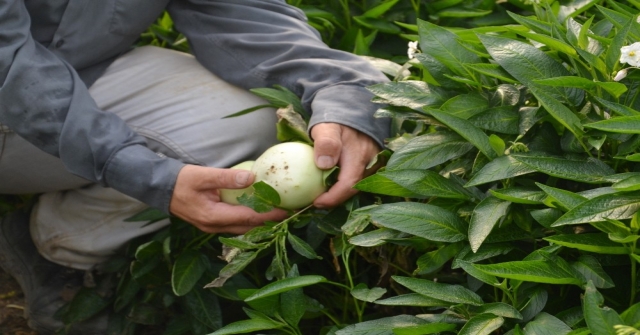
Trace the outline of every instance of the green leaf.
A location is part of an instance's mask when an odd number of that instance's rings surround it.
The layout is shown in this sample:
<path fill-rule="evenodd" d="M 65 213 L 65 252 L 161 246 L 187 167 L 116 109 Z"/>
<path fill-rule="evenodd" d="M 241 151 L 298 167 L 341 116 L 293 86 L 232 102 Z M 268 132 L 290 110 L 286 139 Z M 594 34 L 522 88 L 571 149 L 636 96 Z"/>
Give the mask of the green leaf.
<path fill-rule="evenodd" d="M 595 96 L 593 98 L 597 101 L 604 107 L 608 110 L 616 114 L 623 116 L 635 116 L 640 115 L 640 112 L 637 111 L 629 107 L 615 102 L 609 101 L 599 97 Z"/>
<path fill-rule="evenodd" d="M 571 75 L 567 69 L 561 64 L 540 50 L 529 44 L 508 38 L 486 35 L 478 35 L 481 41 L 493 59 L 515 78 L 531 89 L 535 86 L 535 80 L 549 78 Z M 545 88 L 545 91 L 550 93 L 539 94 L 545 98 L 560 98 L 572 105 L 579 105 L 583 97 L 583 93 L 573 88 L 554 88 Z M 575 125 L 575 122 L 571 121 L 570 124 Z M 532 92 L 537 96 L 536 92 Z"/>
<path fill-rule="evenodd" d="M 390 1 L 385 1 L 378 5 L 374 7 L 369 9 L 365 12 L 361 15 L 365 17 L 377 18 L 383 15 L 389 11 L 398 1 L 399 0 L 388 0 Z"/>
<path fill-rule="evenodd" d="M 557 87 L 572 87 L 587 90 L 596 95 L 598 88 L 600 88 L 608 92 L 617 99 L 624 93 L 627 91 L 627 87 L 623 84 L 615 82 L 601 82 L 590 80 L 586 78 L 574 76 L 567 76 L 563 77 L 559 77 L 535 80 L 535 83 L 542 85 Z"/>
<path fill-rule="evenodd" d="M 291 290 L 324 282 L 328 282 L 325 277 L 317 275 L 307 275 L 298 277 L 288 278 L 276 281 L 266 285 L 255 292 L 252 295 L 245 299 L 247 302 L 258 299 L 282 293 Z"/>
<path fill-rule="evenodd" d="M 231 261 L 231 262 L 221 269 L 217 278 L 213 281 L 205 286 L 205 288 L 218 287 L 222 287 L 227 280 L 236 274 L 240 272 L 254 260 L 257 256 L 259 251 L 254 251 L 250 252 L 243 252 L 235 256 Z"/>
<path fill-rule="evenodd" d="M 523 316 L 523 321 L 528 321 L 539 315 L 541 311 L 545 308 L 548 301 L 548 295 L 547 291 L 542 288 L 538 287 L 533 290 L 533 292 L 528 293 L 525 305 L 519 309 Z"/>
<path fill-rule="evenodd" d="M 543 44 L 547 46 L 551 49 L 559 51 L 571 56 L 577 56 L 576 50 L 570 45 L 562 41 L 552 37 L 542 34 L 538 34 L 514 29 L 513 31 L 518 34 L 523 36 L 529 39 Z"/>
<path fill-rule="evenodd" d="M 389 239 L 397 238 L 401 234 L 397 230 L 381 228 L 352 237 L 348 240 L 350 244 L 363 247 L 372 247 L 381 245 L 386 244 Z"/>
<path fill-rule="evenodd" d="M 441 105 L 449 94 L 440 89 L 433 87 L 422 81 L 414 81 L 409 80 L 398 82 L 390 82 L 372 85 L 366 88 L 377 96 L 382 98 L 388 103 L 395 106 L 402 106 L 412 108 L 418 111 L 425 106 Z"/>
<path fill-rule="evenodd" d="M 458 334 L 461 335 L 489 335 L 494 331 L 498 329 L 504 324 L 504 320 L 502 317 L 486 313 L 488 314 L 479 314 L 472 317 L 462 328 Z"/>
<path fill-rule="evenodd" d="M 548 199 L 544 202 L 551 207 L 559 207 L 565 210 L 565 211 L 574 208 L 583 202 L 587 200 L 587 198 L 569 191 L 548 186 L 540 183 L 535 184 L 546 193 L 551 200 Z"/>
<path fill-rule="evenodd" d="M 579 273 L 565 262 L 553 262 L 546 260 L 535 260 L 533 261 L 515 261 L 492 264 L 473 264 L 474 267 L 487 274 L 499 277 L 524 281 L 554 284 L 573 284 L 579 286 L 583 284 L 583 279 Z"/>
<path fill-rule="evenodd" d="M 296 289 L 283 292 L 280 296 L 280 315 L 291 325 L 298 325 L 298 324 L 306 312 L 308 307 L 308 299 L 301 288 Z M 294 265 L 286 276 L 289 278 L 299 277 L 298 267 Z"/>
<path fill-rule="evenodd" d="M 277 135 L 277 139 L 281 142 L 297 141 L 313 145 L 313 142 L 310 138 L 307 132 L 308 126 L 307 122 L 303 119 L 301 115 L 294 110 L 292 104 L 286 107 L 277 109 L 276 114 L 278 117 L 278 121 L 276 125 Z"/>
<path fill-rule="evenodd" d="M 419 170 L 402 170 L 384 171 L 378 172 L 378 174 L 389 179 L 408 190 L 423 197 L 436 197 L 455 199 L 461 199 L 465 200 L 470 198 L 469 192 L 459 184 L 451 180 L 444 177 L 436 172 L 429 170 L 421 169 Z"/>
<path fill-rule="evenodd" d="M 181 299 L 182 305 L 188 313 L 190 315 L 196 320 L 211 329 L 217 329 L 222 327 L 222 315 L 219 302 L 217 297 L 211 290 L 203 290 L 198 288 L 190 291 Z"/>
<path fill-rule="evenodd" d="M 640 190 L 640 175 L 633 175 L 621 180 L 614 183 L 611 187 L 616 190 L 619 191 L 635 191 Z"/>
<path fill-rule="evenodd" d="M 427 307 L 441 307 L 450 305 L 449 302 L 425 296 L 421 294 L 415 293 L 400 295 L 388 298 L 374 301 L 377 304 L 391 306 L 404 306 Z"/>
<path fill-rule="evenodd" d="M 281 199 L 277 191 L 263 180 L 252 184 L 254 192 L 250 194 L 244 193 L 239 197 L 237 199 L 240 204 L 251 208 L 259 213 L 263 213 L 271 211 L 276 206 L 280 204 Z"/>
<path fill-rule="evenodd" d="M 440 108 L 442 111 L 454 116 L 464 119 L 468 119 L 486 110 L 489 106 L 487 99 L 478 93 L 470 93 L 466 94 L 460 94 L 446 101 Z"/>
<path fill-rule="evenodd" d="M 517 187 L 508 187 L 510 188 L 498 189 L 490 189 L 489 192 L 496 198 L 515 203 L 526 204 L 541 204 L 545 197 L 545 193 L 540 191 L 533 188 Z"/>
<path fill-rule="evenodd" d="M 511 155 L 507 156 L 502 156 L 495 159 L 488 163 L 469 180 L 465 186 L 466 187 L 475 186 L 495 181 L 507 179 L 530 173 L 536 172 L 536 169 L 518 161 Z"/>
<path fill-rule="evenodd" d="M 472 124 L 471 122 L 449 114 L 431 109 L 427 112 L 471 143 L 483 153 L 487 158 L 492 159 L 497 157 L 490 144 L 489 137 L 481 130 Z"/>
<path fill-rule="evenodd" d="M 429 280 L 398 276 L 392 276 L 394 281 L 412 291 L 423 295 L 432 298 L 453 303 L 467 304 L 472 305 L 479 306 L 483 304 L 482 298 L 471 290 L 459 285 L 455 285 L 439 283 Z"/>
<path fill-rule="evenodd" d="M 469 121 L 478 128 L 509 135 L 518 135 L 520 132 L 519 128 L 520 120 L 520 114 L 515 106 L 501 106 L 489 109 L 483 113 L 470 118 Z M 502 149 L 500 153 L 505 152 Z"/>
<path fill-rule="evenodd" d="M 640 326 L 640 302 L 638 302 L 627 309 L 623 312 L 622 312 L 620 316 L 624 321 L 624 323 L 628 325 L 632 325 L 636 327 Z"/>
<path fill-rule="evenodd" d="M 557 235 L 545 237 L 544 240 L 560 245 L 581 250 L 599 253 L 602 254 L 618 254 L 625 255 L 629 253 L 628 249 L 623 245 L 610 240 L 605 233 L 585 233 L 587 234 L 564 235 Z"/>
<path fill-rule="evenodd" d="M 572 263 L 572 266 L 581 273 L 588 280 L 592 281 L 597 288 L 611 288 L 615 286 L 614 282 L 611 278 L 605 271 L 602 267 L 596 258 L 590 255 L 581 255 L 577 261 Z"/>
<path fill-rule="evenodd" d="M 615 133 L 630 134 L 640 134 L 640 130 L 636 127 L 640 127 L 640 115 L 635 115 L 633 116 L 620 116 L 611 118 L 607 120 L 600 121 L 589 123 L 584 125 L 585 128 L 591 128 L 607 132 Z"/>
<path fill-rule="evenodd" d="M 602 295 L 598 292 L 593 283 L 594 282 L 589 281 L 586 286 L 584 296 L 583 309 L 585 320 L 593 335 L 616 335 L 616 332 L 613 326 L 619 324 L 623 324 L 622 320 L 615 310 L 608 307 L 601 307 L 604 302 Z"/>
<path fill-rule="evenodd" d="M 458 75 L 463 76 L 468 75 L 464 69 L 464 64 L 472 64 L 481 62 L 479 57 L 473 52 L 464 47 L 459 41 L 456 35 L 443 28 L 429 22 L 418 19 L 418 26 L 420 39 L 419 43 L 422 50 L 436 59 L 443 64 L 449 69 Z"/>
<path fill-rule="evenodd" d="M 470 310 L 472 313 L 479 314 L 492 314 L 492 315 L 521 320 L 522 316 L 518 310 L 512 306 L 508 304 L 500 302 L 496 302 L 494 303 L 487 303 L 477 307 L 471 307 Z"/>
<path fill-rule="evenodd" d="M 528 154 L 512 154 L 511 157 L 530 168 L 534 169 L 539 172 L 547 174 L 555 177 L 587 183 L 601 183 L 605 181 L 605 177 L 616 173 L 613 169 L 598 159 L 593 158 L 581 159 L 552 156 L 546 154 L 536 153 Z"/>
<path fill-rule="evenodd" d="M 428 169 L 456 158 L 462 156 L 473 148 L 472 144 L 453 132 L 441 131 L 414 137 L 402 147 L 394 152 L 387 163 L 387 170 L 416 169 Z"/>
<path fill-rule="evenodd" d="M 512 245 L 507 243 L 497 243 L 493 244 L 483 244 L 476 252 L 472 252 L 469 245 L 465 246 L 454 259 L 451 266 L 452 270 L 460 267 L 459 262 L 464 261 L 474 263 L 484 260 L 494 258 L 494 257 L 507 254 L 515 248 Z"/>
<path fill-rule="evenodd" d="M 398 316 L 386 317 L 363 322 L 348 326 L 335 332 L 335 335 L 394 335 L 393 329 L 422 325 L 430 322 L 417 317 L 409 315 L 396 315 Z"/>
<path fill-rule="evenodd" d="M 244 320 L 231 323 L 216 331 L 207 335 L 222 335 L 241 334 L 264 330 L 280 328 L 284 327 L 285 325 L 274 321 L 262 319 L 252 319 L 250 320 Z"/>
<path fill-rule="evenodd" d="M 184 295 L 191 291 L 193 287 L 206 270 L 207 257 L 199 251 L 195 250 L 184 250 L 177 258 L 173 266 L 171 278 L 172 289 L 175 295 L 180 296 Z"/>
<path fill-rule="evenodd" d="M 480 63 L 478 64 L 464 64 L 465 67 L 481 74 L 491 77 L 496 78 L 504 82 L 511 83 L 517 83 L 518 81 L 516 80 L 507 72 L 500 66 L 497 64 L 492 64 Z"/>
<path fill-rule="evenodd" d="M 557 121 L 569 130 L 577 139 L 581 139 L 584 133 L 583 127 L 579 119 L 571 110 L 558 100 L 546 92 L 535 87 L 531 86 L 530 90 L 549 114 Z"/>
<path fill-rule="evenodd" d="M 286 88 L 278 85 L 274 85 L 274 88 L 258 88 L 250 89 L 251 92 L 260 97 L 266 100 L 271 104 L 279 108 L 284 108 L 292 104 L 294 110 L 301 115 L 305 120 L 309 120 L 309 115 L 303 107 L 299 97 L 294 93 L 290 91 Z"/>
<path fill-rule="evenodd" d="M 350 293 L 354 297 L 359 300 L 367 302 L 373 302 L 377 300 L 383 296 L 387 291 L 385 288 L 376 287 L 369 289 L 366 284 L 360 283 L 353 288 Z"/>
<path fill-rule="evenodd" d="M 507 10 L 507 14 L 517 22 L 535 32 L 547 35 L 551 35 L 551 24 L 537 19 L 523 16 L 514 13 Z"/>
<path fill-rule="evenodd" d="M 379 31 L 384 33 L 393 34 L 398 34 L 402 32 L 400 28 L 387 20 L 378 18 L 362 16 L 351 16 L 355 21 L 362 26 L 370 29 Z"/>
<path fill-rule="evenodd" d="M 418 258 L 417 263 L 417 268 L 414 272 L 415 275 L 420 275 L 429 274 L 439 270 L 442 266 L 457 254 L 459 253 L 463 246 L 462 242 L 448 244 L 438 249 L 424 254 Z"/>
<path fill-rule="evenodd" d="M 470 220 L 468 238 L 473 252 L 476 252 L 495 226 L 508 212 L 511 203 L 494 197 L 487 197 L 480 202 L 474 209 Z"/>
<path fill-rule="evenodd" d="M 388 178 L 382 175 L 379 172 L 375 174 L 365 178 L 358 182 L 354 187 L 356 189 L 365 192 L 401 197 L 414 198 L 420 198 L 423 197 L 399 185 Z"/>
<path fill-rule="evenodd" d="M 358 209 L 355 213 L 364 213 L 369 214 L 376 225 L 400 231 L 430 240 L 430 241 L 447 242 L 451 243 L 461 241 L 466 239 L 467 224 L 456 215 L 439 207 L 427 204 L 412 202 L 403 202 L 401 203 L 392 203 Z"/>
<path fill-rule="evenodd" d="M 294 250 L 299 254 L 309 259 L 322 259 L 307 242 L 303 240 L 299 237 L 289 232 L 287 235 L 287 239 Z"/>
<path fill-rule="evenodd" d="M 432 323 L 428 324 L 414 326 L 410 326 L 401 328 L 393 328 L 393 334 L 398 335 L 416 335 L 439 334 L 442 332 L 447 332 L 452 331 L 457 327 L 453 324 L 445 323 Z"/>
<path fill-rule="evenodd" d="M 494 276 L 486 273 L 480 270 L 473 265 L 475 264 L 465 261 L 459 260 L 457 264 L 470 276 L 482 282 L 492 286 L 496 286 L 496 287 L 500 285 L 500 281 Z"/>
<path fill-rule="evenodd" d="M 571 332 L 571 328 L 559 319 L 547 313 L 543 312 L 536 316 L 534 320 L 530 322 L 525 326 L 524 333 L 526 335 L 565 335 Z"/>
<path fill-rule="evenodd" d="M 640 195 L 633 193 L 615 193 L 613 194 L 607 194 L 590 199 L 573 208 L 557 220 L 552 226 L 555 227 L 566 225 L 603 221 L 607 219 L 619 220 L 631 218 L 640 208 Z"/>

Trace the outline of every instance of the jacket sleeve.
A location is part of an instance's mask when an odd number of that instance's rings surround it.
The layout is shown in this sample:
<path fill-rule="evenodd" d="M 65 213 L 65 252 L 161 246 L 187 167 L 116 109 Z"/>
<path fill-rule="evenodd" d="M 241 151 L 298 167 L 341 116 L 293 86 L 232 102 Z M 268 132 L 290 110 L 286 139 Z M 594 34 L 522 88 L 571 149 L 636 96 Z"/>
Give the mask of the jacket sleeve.
<path fill-rule="evenodd" d="M 388 81 L 385 75 L 358 56 L 327 47 L 321 40 L 317 31 L 308 25 L 304 13 L 280 0 L 173 0 L 168 9 L 178 30 L 187 36 L 195 56 L 205 67 L 230 83 L 246 88 L 269 87 L 275 84 L 285 86 L 300 96 L 306 109 L 312 112 L 310 127 L 321 122 L 335 122 L 353 127 L 376 139 L 381 146 L 389 131 L 389 119 L 373 119 L 373 113 L 379 108 L 371 102 L 373 95 L 366 89 L 367 85 Z"/>
<path fill-rule="evenodd" d="M 167 212 L 177 173 L 183 165 L 178 161 L 160 157 L 146 147 L 144 138 L 137 135 L 117 116 L 99 109 L 75 70 L 51 51 L 35 41 L 30 33 L 30 19 L 23 0 L 0 0 L 0 121 L 22 137 L 49 154 L 59 157 L 71 173 L 117 190 Z"/>

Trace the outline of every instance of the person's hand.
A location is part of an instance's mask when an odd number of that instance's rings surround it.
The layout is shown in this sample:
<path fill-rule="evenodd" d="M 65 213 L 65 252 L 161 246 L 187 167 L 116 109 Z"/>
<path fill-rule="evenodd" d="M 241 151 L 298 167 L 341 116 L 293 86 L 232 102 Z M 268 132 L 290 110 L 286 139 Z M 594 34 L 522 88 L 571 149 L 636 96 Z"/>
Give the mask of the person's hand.
<path fill-rule="evenodd" d="M 179 172 L 170 204 L 170 213 L 192 224 L 199 229 L 206 233 L 223 233 L 242 234 L 257 226 L 261 225 L 266 221 L 281 221 L 287 217 L 286 210 L 276 209 L 267 213 L 258 213 L 247 207 L 227 204 L 220 201 L 218 189 L 224 188 L 231 189 L 245 188 L 251 185 L 254 179 L 254 175 L 250 171 L 234 169 L 222 169 L 190 165 L 186 165 Z"/>
<path fill-rule="evenodd" d="M 327 192 L 315 199 L 314 206 L 318 208 L 330 208 L 339 205 L 357 193 L 353 186 L 364 177 L 374 172 L 374 170 L 366 171 L 367 166 L 380 150 L 379 145 L 370 137 L 350 127 L 334 123 L 321 123 L 314 126 L 311 130 L 311 136 L 314 141 L 314 148 L 316 164 L 320 169 L 329 169 L 336 165 L 340 167 L 337 183 L 332 186 Z"/>

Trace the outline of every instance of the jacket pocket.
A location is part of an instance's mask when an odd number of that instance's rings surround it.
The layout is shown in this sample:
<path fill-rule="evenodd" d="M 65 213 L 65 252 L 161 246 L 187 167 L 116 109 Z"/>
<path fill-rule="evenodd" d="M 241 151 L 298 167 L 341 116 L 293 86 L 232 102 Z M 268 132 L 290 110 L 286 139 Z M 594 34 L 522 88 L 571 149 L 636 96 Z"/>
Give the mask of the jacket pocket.
<path fill-rule="evenodd" d="M 170 0 L 113 0 L 113 9 L 109 27 L 111 33 L 127 36 L 135 35 L 139 35 L 147 29 L 162 13 Z"/>

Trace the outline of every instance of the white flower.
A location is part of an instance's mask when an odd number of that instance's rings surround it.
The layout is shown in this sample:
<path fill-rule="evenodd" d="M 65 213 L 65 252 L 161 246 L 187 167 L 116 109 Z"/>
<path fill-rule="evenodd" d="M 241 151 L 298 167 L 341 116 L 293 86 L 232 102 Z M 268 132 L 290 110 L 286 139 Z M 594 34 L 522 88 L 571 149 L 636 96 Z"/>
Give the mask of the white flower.
<path fill-rule="evenodd" d="M 628 46 L 625 46 L 620 49 L 621 53 L 620 62 L 628 64 L 635 67 L 640 66 L 640 42 L 636 42 Z"/>
<path fill-rule="evenodd" d="M 627 76 L 628 70 L 628 68 L 626 68 L 619 71 L 618 71 L 613 80 L 617 82 L 623 79 Z"/>
<path fill-rule="evenodd" d="M 408 47 L 407 54 L 409 59 L 413 59 L 415 57 L 415 53 L 421 52 L 418 49 L 418 41 L 411 41 L 408 43 Z"/>

